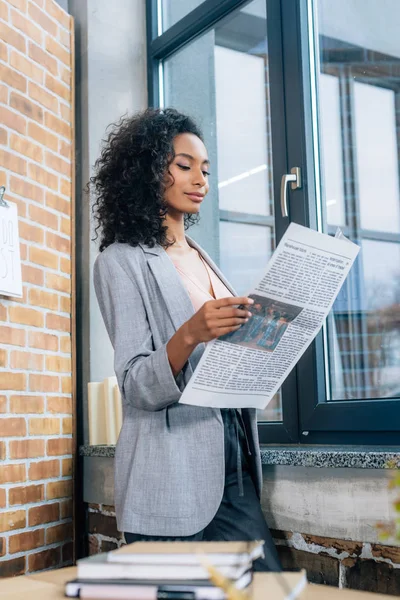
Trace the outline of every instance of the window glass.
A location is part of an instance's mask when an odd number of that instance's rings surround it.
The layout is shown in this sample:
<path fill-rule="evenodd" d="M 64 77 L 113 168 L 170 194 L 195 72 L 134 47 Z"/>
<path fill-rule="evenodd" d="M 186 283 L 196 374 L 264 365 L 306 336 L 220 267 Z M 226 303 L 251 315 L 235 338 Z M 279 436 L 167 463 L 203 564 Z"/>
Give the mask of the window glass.
<path fill-rule="evenodd" d="M 400 19 L 400 4 L 366 3 L 360 20 L 359 3 L 347 0 L 315 0 L 313 47 L 316 51 L 315 70 L 316 109 L 313 115 L 314 130 L 320 146 L 316 153 L 316 178 L 320 183 L 320 228 L 333 235 L 338 224 L 345 234 L 361 246 L 361 252 L 334 306 L 324 331 L 326 366 L 327 394 L 329 401 L 400 397 L 400 391 L 400 215 L 399 168 L 400 128 L 399 114 L 400 98 L 400 52 L 397 29 L 393 24 Z"/>
<path fill-rule="evenodd" d="M 164 106 L 172 106 L 192 115 L 203 128 L 211 163 L 210 195 L 202 210 L 200 224 L 190 230 L 190 234 L 206 247 L 239 294 L 248 292 L 265 266 L 275 245 L 275 231 L 274 226 L 271 134 L 266 4 L 265 0 L 255 0 L 217 24 L 215 28 L 199 37 L 171 56 L 164 63 Z M 279 393 L 266 410 L 260 413 L 260 420 L 282 420 L 281 399 Z"/>
<path fill-rule="evenodd" d="M 203 0 L 161 0 L 161 8 L 162 14 L 161 18 L 162 26 L 162 31 L 164 31 L 170 27 L 193 10 L 203 3 Z"/>

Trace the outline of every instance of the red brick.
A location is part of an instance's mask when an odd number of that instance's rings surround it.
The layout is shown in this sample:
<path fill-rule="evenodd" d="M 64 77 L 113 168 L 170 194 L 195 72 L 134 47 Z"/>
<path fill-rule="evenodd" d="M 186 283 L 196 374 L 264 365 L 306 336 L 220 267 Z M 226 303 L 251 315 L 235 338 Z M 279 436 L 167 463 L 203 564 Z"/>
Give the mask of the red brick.
<path fill-rule="evenodd" d="M 18 71 L 22 73 L 31 79 L 39 83 L 43 83 L 44 79 L 44 70 L 25 56 L 20 54 L 12 49 L 10 59 L 10 65 Z"/>
<path fill-rule="evenodd" d="M 54 95 L 50 94 L 41 87 L 34 83 L 30 82 L 29 85 L 29 96 L 34 100 L 43 106 L 54 112 L 58 113 L 58 99 Z"/>
<path fill-rule="evenodd" d="M 71 373 L 71 360 L 69 357 L 51 356 L 46 356 L 46 371 L 52 372 L 63 373 Z"/>
<path fill-rule="evenodd" d="M 11 464 L 7 465 L 0 465 L 0 484 L 11 483 L 22 482 L 26 481 L 26 469 L 25 464 Z"/>
<path fill-rule="evenodd" d="M 7 367 L 8 365 L 8 354 L 6 350 L 0 349 L 0 367 Z"/>
<path fill-rule="evenodd" d="M 60 338 L 60 349 L 62 353 L 71 353 L 71 340 L 70 336 L 64 336 Z"/>
<path fill-rule="evenodd" d="M 51 482 L 47 484 L 47 499 L 54 499 L 59 498 L 72 497 L 72 480 L 63 480 L 55 482 Z"/>
<path fill-rule="evenodd" d="M 25 331 L 22 329 L 13 328 L 4 326 L 0 326 L 0 343 L 11 345 L 21 346 L 25 346 Z"/>
<path fill-rule="evenodd" d="M 15 505 L 24 505 L 39 502 L 44 500 L 44 484 L 40 484 L 38 485 L 20 486 L 9 489 L 9 502 L 10 506 Z"/>
<path fill-rule="evenodd" d="M 26 119 L 17 113 L 13 112 L 2 106 L 0 108 L 0 122 L 3 125 L 8 127 L 21 133 L 25 133 L 26 129 Z"/>
<path fill-rule="evenodd" d="M 12 154 L 0 148 L 0 164 L 8 170 L 22 175 L 26 175 L 27 169 L 27 164 L 25 160 L 21 158 L 14 154 Z"/>
<path fill-rule="evenodd" d="M 73 459 L 71 458 L 67 458 L 62 460 L 62 476 L 65 477 L 72 477 L 73 473 Z M 69 418 L 63 419 L 63 433 L 65 433 L 64 428 L 64 422 L 67 420 L 71 422 L 71 427 L 67 428 L 70 429 L 69 433 L 72 433 L 72 418 L 68 417 Z"/>
<path fill-rule="evenodd" d="M 72 442 L 73 442 L 72 438 L 59 438 L 55 439 L 51 439 L 47 440 L 47 456 L 58 456 L 70 454 L 72 453 Z"/>
<path fill-rule="evenodd" d="M 5 442 L 1 441 L 0 442 L 0 459 L 1 461 L 5 460 L 6 456 L 6 446 Z"/>
<path fill-rule="evenodd" d="M 28 337 L 28 344 L 30 347 L 42 349 L 52 351 L 58 351 L 58 339 L 55 335 L 38 332 L 29 332 Z"/>
<path fill-rule="evenodd" d="M 67 541 L 72 538 L 73 533 L 72 528 L 72 524 L 71 522 L 65 523 L 57 525 L 50 527 L 46 530 L 46 544 L 48 545 Z"/>
<path fill-rule="evenodd" d="M 12 554 L 20 552 L 32 550 L 39 547 L 44 545 L 44 529 L 36 529 L 38 530 L 29 531 L 10 536 L 9 541 L 9 553 Z"/>
<path fill-rule="evenodd" d="M 8 0 L 9 3 L 16 8 L 18 8 L 21 12 L 25 13 L 27 8 L 27 0 Z"/>
<path fill-rule="evenodd" d="M 60 433 L 60 419 L 56 418 L 43 417 L 45 418 L 31 418 L 29 421 L 29 435 L 55 435 Z"/>
<path fill-rule="evenodd" d="M 29 42 L 29 57 L 34 61 L 51 73 L 56 76 L 58 75 L 58 71 L 57 62 L 54 58 L 44 51 L 39 47 L 31 42 Z"/>
<path fill-rule="evenodd" d="M 60 312 L 71 314 L 71 299 L 70 297 L 60 296 L 60 303 L 59 308 Z M 64 272 L 68 272 L 69 274 L 69 269 L 67 270 L 62 267 L 64 266 L 61 266 L 61 270 Z"/>
<path fill-rule="evenodd" d="M 63 119 L 69 123 L 71 123 L 71 111 L 70 107 L 64 104 L 65 103 L 60 103 L 60 112 L 62 119 Z"/>
<path fill-rule="evenodd" d="M 45 84 L 48 89 L 55 94 L 66 101 L 66 102 L 70 102 L 70 88 L 62 83 L 57 79 L 53 77 L 48 73 L 46 73 L 46 77 Z"/>
<path fill-rule="evenodd" d="M 30 305 L 40 306 L 47 309 L 52 310 L 58 310 L 58 295 L 39 289 L 32 288 L 34 289 L 29 290 L 29 301 Z"/>
<path fill-rule="evenodd" d="M 55 330 L 59 331 L 68 332 L 70 331 L 70 317 L 65 317 L 50 313 L 46 316 L 46 328 Z"/>
<path fill-rule="evenodd" d="M 42 461 L 30 463 L 29 468 L 29 479 L 32 481 L 46 479 L 54 478 L 60 476 L 60 460 L 45 460 L 47 461 Z"/>
<path fill-rule="evenodd" d="M 10 147 L 17 152 L 26 156 L 37 162 L 43 162 L 43 151 L 41 147 L 28 140 L 27 139 L 14 134 L 12 134 L 10 138 Z"/>
<path fill-rule="evenodd" d="M 62 546 L 62 562 L 67 565 L 72 565 L 74 561 L 74 545 L 72 541 L 68 542 Z"/>
<path fill-rule="evenodd" d="M 47 396 L 47 411 L 51 413 L 62 414 L 72 414 L 72 399 L 69 397 L 61 397 Z"/>
<path fill-rule="evenodd" d="M 71 148 L 71 144 L 66 142 L 62 140 L 60 140 L 59 149 L 59 154 L 63 155 L 69 162 L 71 159 L 71 153 L 72 155 Z"/>
<path fill-rule="evenodd" d="M 61 559 L 61 547 L 55 547 L 36 553 L 30 554 L 28 558 L 29 570 L 30 572 L 39 571 L 44 569 L 48 569 L 53 568 L 59 566 Z"/>
<path fill-rule="evenodd" d="M 38 371 L 42 371 L 44 366 L 44 358 L 42 354 L 22 351 L 12 351 L 10 358 L 10 365 L 12 369 L 18 369 Z"/>
<path fill-rule="evenodd" d="M 13 395 L 10 399 L 10 412 L 18 414 L 39 414 L 44 412 L 44 401 L 43 397 L 39 396 L 31 396 Z"/>
<path fill-rule="evenodd" d="M 0 372 L 0 389 L 3 390 L 17 391 L 21 391 L 25 390 L 26 384 L 26 378 L 24 373 L 6 372 Z"/>
<path fill-rule="evenodd" d="M 6 146 L 8 146 L 8 133 L 5 129 L 1 128 L 0 129 L 0 144 Z M 1 98 L 0 96 L 0 102 L 3 102 Z M 1 87 L 0 90 L 2 89 Z"/>
<path fill-rule="evenodd" d="M 22 279 L 24 283 L 31 283 L 37 285 L 42 286 L 44 282 L 44 274 L 43 270 L 33 267 L 26 265 L 22 265 Z"/>
<path fill-rule="evenodd" d="M 54 115 L 50 113 L 46 112 L 45 115 L 45 125 L 51 130 L 55 133 L 60 135 L 68 139 L 69 139 L 70 135 L 70 125 L 62 120 L 58 118 Z"/>
<path fill-rule="evenodd" d="M 47 13 L 61 25 L 66 29 L 70 29 L 70 18 L 68 14 L 53 0 L 46 0 L 46 9 Z"/>
<path fill-rule="evenodd" d="M 15 10 L 11 10 L 11 18 L 13 26 L 21 31 L 25 34 L 31 39 L 40 45 L 42 45 L 43 39 L 43 34 L 41 30 L 35 25 L 31 19 L 28 19 Z"/>
<path fill-rule="evenodd" d="M 24 574 L 25 570 L 25 559 L 26 561 L 25 555 L 17 558 L 5 561 L 0 561 L 0 577 L 3 578 L 12 577 Z"/>
<path fill-rule="evenodd" d="M 46 191 L 46 206 L 47 206 L 64 214 L 69 215 L 71 208 L 71 203 L 63 198 L 49 191 Z"/>
<path fill-rule="evenodd" d="M 25 181 L 15 176 L 11 175 L 10 178 L 10 191 L 18 195 L 35 201 L 43 204 L 44 191 L 39 187 Z"/>
<path fill-rule="evenodd" d="M 6 492 L 4 488 L 0 488 L 0 508 L 5 508 L 6 504 Z M 63 514 L 65 514 L 66 509 L 64 509 L 64 513 L 63 512 L 63 504 L 61 508 Z M 65 518 L 67 517 L 63 517 L 61 518 Z M 62 503 L 65 504 L 67 503 Z M 69 516 L 71 515 L 66 515 Z"/>
<path fill-rule="evenodd" d="M 32 527 L 39 525 L 56 521 L 58 521 L 60 517 L 60 507 L 59 503 L 52 503 L 34 507 L 29 509 L 28 514 L 29 514 L 28 519 L 29 526 Z"/>
<path fill-rule="evenodd" d="M 55 234 L 51 232 L 46 232 L 46 245 L 50 248 L 59 252 L 70 255 L 71 251 L 71 244 L 70 239 L 68 239 L 59 235 Z"/>
<path fill-rule="evenodd" d="M 71 56 L 69 51 L 67 50 L 53 38 L 50 36 L 46 36 L 46 51 L 50 54 L 54 56 L 59 60 L 69 67 L 71 62 Z"/>
<path fill-rule="evenodd" d="M 7 45 L 0 41 L 0 60 L 2 60 L 5 62 L 7 62 L 8 56 Z"/>
<path fill-rule="evenodd" d="M 7 319 L 7 306 L 0 304 L 0 320 L 2 321 L 6 321 Z"/>
<path fill-rule="evenodd" d="M 29 215 L 32 220 L 39 223 L 45 227 L 49 227 L 53 229 L 57 229 L 58 223 L 58 216 L 51 212 L 35 205 L 31 205 L 29 208 Z"/>
<path fill-rule="evenodd" d="M 58 269 L 59 260 L 58 255 L 48 250 L 36 247 L 31 246 L 29 252 L 30 262 L 49 268 L 56 270 Z M 48 247 L 52 247 L 49 244 Z"/>
<path fill-rule="evenodd" d="M 65 235 L 71 236 L 71 221 L 69 218 L 61 217 L 60 224 L 60 232 L 64 234 Z"/>
<path fill-rule="evenodd" d="M 14 92 L 12 92 L 10 96 L 10 106 L 27 117 L 39 122 L 39 123 L 43 123 L 43 109 L 26 98 Z"/>
<path fill-rule="evenodd" d="M 27 89 L 27 84 L 26 77 L 23 76 L 16 71 L 6 65 L 0 64 L 0 81 L 1 81 L 9 86 L 18 90 L 25 93 Z"/>
<path fill-rule="evenodd" d="M 67 176 L 67 177 L 71 175 L 71 164 L 65 161 L 58 156 L 50 152 L 46 152 L 45 161 L 46 166 L 51 169 L 63 175 Z"/>
<path fill-rule="evenodd" d="M 61 519 L 71 518 L 73 515 L 73 505 L 72 500 L 67 500 L 60 503 Z"/>
<path fill-rule="evenodd" d="M 28 135 L 43 145 L 53 150 L 57 151 L 58 147 L 59 140 L 55 135 L 31 121 L 28 125 Z"/>
<path fill-rule="evenodd" d="M 22 52 L 26 52 L 26 45 L 24 37 L 19 33 L 14 30 L 4 23 L 0 21 L 0 39 L 7 44 L 9 44 Z"/>
<path fill-rule="evenodd" d="M 33 225 L 29 223 L 21 222 L 19 224 L 19 233 L 21 238 L 27 241 L 35 242 L 39 244 L 44 244 L 44 233 L 42 228 Z"/>
<path fill-rule="evenodd" d="M 66 293 L 71 293 L 71 279 L 52 273 L 48 272 L 46 274 L 46 288 L 52 289 Z"/>
<path fill-rule="evenodd" d="M 2 395 L 0 395 L 0 413 L 6 413 L 7 411 L 7 397 Z M 10 411 L 13 412 L 15 411 Z"/>
<path fill-rule="evenodd" d="M 10 442 L 9 450 L 11 459 L 36 458 L 44 456 L 44 440 L 25 439 L 27 440 L 16 440 Z"/>
<path fill-rule="evenodd" d="M 72 377 L 70 376 L 64 376 L 66 377 L 61 377 L 61 392 L 65 394 L 71 394 L 72 392 Z"/>
<path fill-rule="evenodd" d="M 27 325 L 35 327 L 44 327 L 44 313 L 33 309 L 21 306 L 9 306 L 9 318 L 10 322 Z"/>
<path fill-rule="evenodd" d="M 57 35 L 57 24 L 53 21 L 41 10 L 33 4 L 29 4 L 29 15 L 40 27 L 44 29 L 54 37 Z"/>
<path fill-rule="evenodd" d="M 58 177 L 50 172 L 35 164 L 28 164 L 28 177 L 41 184 L 55 191 L 58 191 Z"/>
<path fill-rule="evenodd" d="M 0 418 L 0 438 L 5 437 L 9 437 L 22 436 L 26 435 L 26 424 L 24 418 L 18 418 L 11 417 L 7 418 Z"/>
<path fill-rule="evenodd" d="M 60 381 L 58 376 L 54 376 L 38 374 L 29 374 L 29 386 L 31 391 L 48 392 L 60 392 Z"/>

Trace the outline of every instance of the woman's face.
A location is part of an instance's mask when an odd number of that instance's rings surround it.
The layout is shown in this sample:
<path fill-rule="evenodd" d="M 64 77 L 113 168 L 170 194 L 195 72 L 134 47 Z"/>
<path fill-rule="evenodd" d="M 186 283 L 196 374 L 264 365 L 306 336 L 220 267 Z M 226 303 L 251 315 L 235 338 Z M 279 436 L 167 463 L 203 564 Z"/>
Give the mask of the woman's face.
<path fill-rule="evenodd" d="M 202 141 L 195 134 L 185 133 L 177 136 L 173 142 L 175 156 L 169 167 L 169 171 L 166 181 L 167 183 L 164 198 L 167 204 L 169 214 L 176 213 L 184 213 L 195 214 L 199 212 L 201 203 L 209 189 L 209 181 L 208 183 L 210 165 L 206 149 Z"/>

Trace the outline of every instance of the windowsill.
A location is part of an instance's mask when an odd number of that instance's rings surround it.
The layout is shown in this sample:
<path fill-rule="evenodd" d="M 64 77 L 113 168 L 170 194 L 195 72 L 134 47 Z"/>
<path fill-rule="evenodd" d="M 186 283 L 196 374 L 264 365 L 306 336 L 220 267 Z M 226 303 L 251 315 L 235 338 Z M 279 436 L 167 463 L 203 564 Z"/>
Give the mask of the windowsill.
<path fill-rule="evenodd" d="M 268 445 L 264 444 L 260 446 L 262 465 L 299 466 L 303 467 L 330 468 L 350 468 L 379 469 L 386 468 L 388 460 L 395 460 L 400 469 L 400 446 L 394 447 L 370 446 L 312 446 Z M 115 446 L 102 445 L 98 446 L 85 445 L 80 447 L 79 455 L 89 457 L 103 457 L 114 458 Z"/>

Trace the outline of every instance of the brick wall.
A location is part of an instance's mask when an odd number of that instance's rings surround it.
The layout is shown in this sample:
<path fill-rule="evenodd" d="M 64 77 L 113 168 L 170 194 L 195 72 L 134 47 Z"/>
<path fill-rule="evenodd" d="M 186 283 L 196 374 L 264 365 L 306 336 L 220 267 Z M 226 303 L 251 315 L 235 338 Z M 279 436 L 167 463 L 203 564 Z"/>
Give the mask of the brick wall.
<path fill-rule="evenodd" d="M 7 187 L 5 197 L 18 205 L 23 284 L 23 299 L 14 300 L 0 296 L 0 576 L 8 576 L 70 563 L 72 558 L 72 446 L 73 420 L 71 362 L 71 223 L 72 144 L 71 111 L 72 65 L 71 44 L 72 19 L 52 0 L 0 0 L 0 162 L 0 185 Z"/>
<path fill-rule="evenodd" d="M 284 570 L 306 569 L 309 582 L 315 583 L 400 596 L 400 547 L 329 538 L 291 532 L 271 530 Z M 124 541 L 116 526 L 114 507 L 88 503 L 88 543 L 89 555 L 110 551 L 122 545 Z"/>

